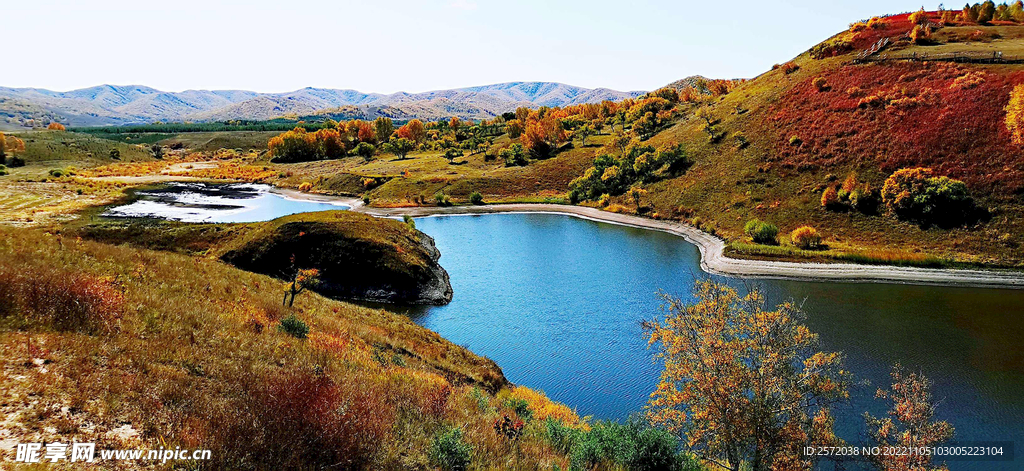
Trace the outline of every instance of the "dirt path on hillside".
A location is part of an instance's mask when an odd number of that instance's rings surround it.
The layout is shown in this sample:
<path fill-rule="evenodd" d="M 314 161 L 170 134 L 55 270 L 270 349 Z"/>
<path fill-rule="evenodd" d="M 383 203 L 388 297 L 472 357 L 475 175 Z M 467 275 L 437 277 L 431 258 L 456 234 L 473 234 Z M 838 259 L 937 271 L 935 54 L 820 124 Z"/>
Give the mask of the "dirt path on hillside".
<path fill-rule="evenodd" d="M 417 217 L 444 215 L 464 215 L 506 213 L 543 213 L 558 214 L 627 226 L 661 231 L 681 237 L 700 248 L 702 269 L 710 273 L 741 277 L 847 282 L 871 282 L 1024 289 L 1024 273 L 1004 270 L 958 269 L 940 269 L 842 263 L 822 263 L 755 260 L 731 258 L 724 254 L 725 241 L 688 225 L 673 221 L 654 220 L 626 214 L 618 214 L 587 207 L 549 204 L 515 204 L 439 207 L 375 208 L 365 206 L 360 199 L 305 194 L 292 190 L 280 190 L 280 193 L 294 199 L 341 202 L 350 206 L 351 210 L 379 217 L 394 217 L 406 215 Z"/>

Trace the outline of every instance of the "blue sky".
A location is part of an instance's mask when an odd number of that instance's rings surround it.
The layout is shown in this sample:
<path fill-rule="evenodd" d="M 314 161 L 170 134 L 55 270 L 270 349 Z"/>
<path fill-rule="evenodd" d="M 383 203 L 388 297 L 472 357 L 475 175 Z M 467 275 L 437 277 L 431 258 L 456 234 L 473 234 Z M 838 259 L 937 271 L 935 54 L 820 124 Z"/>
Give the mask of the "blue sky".
<path fill-rule="evenodd" d="M 347 88 L 370 92 L 421 91 L 512 81 L 554 81 L 589 87 L 605 87 L 622 90 L 649 90 L 686 76 L 699 74 L 715 78 L 751 77 L 794 56 L 859 19 L 921 8 L 920 2 L 868 0 L 841 2 L 798 0 L 774 1 L 596 1 L 376 0 L 362 1 L 256 0 L 104 1 L 15 1 L 3 7 L 4 67 L 0 85 L 68 90 L 104 83 L 141 84 L 172 92 L 188 89 L 243 89 L 278 93 L 304 87 Z"/>

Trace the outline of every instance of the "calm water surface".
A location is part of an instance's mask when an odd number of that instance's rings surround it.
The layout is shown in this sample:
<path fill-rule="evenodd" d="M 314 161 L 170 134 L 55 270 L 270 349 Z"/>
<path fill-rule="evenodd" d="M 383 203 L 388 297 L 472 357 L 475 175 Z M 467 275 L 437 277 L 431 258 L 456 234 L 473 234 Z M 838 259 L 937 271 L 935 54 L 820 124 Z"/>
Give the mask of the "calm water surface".
<path fill-rule="evenodd" d="M 406 315 L 454 342 L 495 360 L 511 381 L 544 391 L 552 398 L 576 408 L 580 414 L 603 419 L 622 419 L 641 411 L 657 381 L 660 368 L 643 339 L 639 321 L 660 315 L 659 291 L 688 300 L 694 280 L 708 276 L 700 270 L 698 249 L 680 238 L 663 233 L 551 214 L 495 214 L 419 218 L 416 227 L 435 238 L 456 294 L 448 306 L 407 308 Z M 851 402 L 836 411 L 838 433 L 852 443 L 863 440 L 863 411 L 883 416 L 887 405 L 873 399 L 875 388 L 888 386 L 891 365 L 898 362 L 933 379 L 935 397 L 941 401 L 937 416 L 954 424 L 958 440 L 1012 440 L 1024 448 L 1024 291 L 879 284 L 855 284 L 761 280 L 747 282 L 733 278 L 719 278 L 743 290 L 751 282 L 763 289 L 772 304 L 792 299 L 803 303 L 809 327 L 820 335 L 824 349 L 846 352 L 848 369 L 871 385 L 855 388 Z M 266 185 L 210 185 L 182 184 L 141 194 L 141 200 L 112 210 L 106 215 L 163 217 L 187 221 L 236 222 L 267 220 L 288 214 L 340 208 L 333 204 L 291 200 L 270 192 Z M 953 469 L 1021 469 L 1024 458 L 1011 463 L 953 462 Z"/>
<path fill-rule="evenodd" d="M 110 209 L 101 216 L 108 217 L 148 217 L 190 222 L 221 223 L 236 223 L 264 221 L 291 214 L 329 210 L 348 209 L 346 205 L 291 199 L 272 191 L 269 185 L 249 184 L 171 183 L 155 189 L 136 192 L 137 199 L 131 203 Z"/>
<path fill-rule="evenodd" d="M 659 368 L 641 335 L 640 321 L 660 315 L 659 291 L 689 300 L 693 280 L 707 275 L 700 270 L 698 248 L 670 234 L 548 214 L 496 214 L 479 216 L 432 217 L 416 219 L 417 227 L 435 238 L 456 295 L 447 306 L 411 309 L 408 314 L 420 324 L 497 362 L 511 381 L 545 391 L 549 396 L 597 418 L 622 419 L 642 409 L 657 381 Z M 887 405 L 872 398 L 877 387 L 888 385 L 891 365 L 898 362 L 933 379 L 935 395 L 941 402 L 937 416 L 954 424 L 958 440 L 1011 440 L 1024 445 L 1024 291 L 879 284 L 853 284 L 719 278 L 743 290 L 750 282 L 762 288 L 772 304 L 792 299 L 803 303 L 809 327 L 820 335 L 823 348 L 846 352 L 848 369 L 871 385 L 855 388 L 852 401 L 836 412 L 838 432 L 851 443 L 863 440 L 863 411 L 884 415 Z M 954 469 L 1020 469 L 1021 459 L 1013 463 L 951 463 Z"/>

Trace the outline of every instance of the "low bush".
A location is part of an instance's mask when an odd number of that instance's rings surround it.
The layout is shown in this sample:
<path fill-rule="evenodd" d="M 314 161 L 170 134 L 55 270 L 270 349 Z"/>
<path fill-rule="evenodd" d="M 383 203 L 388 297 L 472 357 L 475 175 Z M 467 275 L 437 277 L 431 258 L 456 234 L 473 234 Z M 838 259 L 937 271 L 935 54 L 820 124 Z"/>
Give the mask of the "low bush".
<path fill-rule="evenodd" d="M 470 195 L 469 199 L 471 204 L 477 205 L 481 205 L 484 204 L 484 200 L 482 195 L 478 192 L 474 191 Z"/>
<path fill-rule="evenodd" d="M 894 172 L 886 181 L 882 190 L 882 199 L 887 210 L 901 218 L 929 224 L 938 224 L 944 226 L 953 226 L 963 224 L 976 216 L 977 209 L 973 199 L 969 194 L 966 185 L 961 181 L 944 176 L 934 176 L 931 168 L 906 168 Z"/>
<path fill-rule="evenodd" d="M 429 455 L 431 463 L 445 471 L 461 471 L 467 469 L 471 461 L 472 455 L 472 449 L 470 445 L 464 442 L 462 429 L 453 427 L 442 430 L 435 435 L 431 444 Z"/>
<path fill-rule="evenodd" d="M 819 248 L 821 246 L 822 238 L 814 228 L 809 226 L 803 226 L 798 228 L 791 233 L 791 240 L 794 245 L 802 249 L 806 250 Z"/>
<path fill-rule="evenodd" d="M 299 185 L 298 189 L 299 191 L 306 192 L 311 191 L 313 187 L 313 184 L 309 182 L 303 182 Z"/>
<path fill-rule="evenodd" d="M 571 455 L 571 470 L 587 470 L 602 466 L 612 467 L 617 465 L 625 469 L 639 471 L 700 469 L 700 465 L 678 452 L 678 442 L 672 434 L 664 430 L 652 427 L 641 420 L 633 419 L 624 424 L 613 422 L 598 422 L 588 431 L 576 434 Z"/>
<path fill-rule="evenodd" d="M 747 222 L 744 227 L 744 232 L 756 243 L 770 245 L 775 245 L 778 243 L 777 238 L 779 229 L 776 225 L 764 222 L 757 219 L 754 219 Z"/>
<path fill-rule="evenodd" d="M 280 321 L 279 328 L 281 331 L 296 338 L 305 339 L 309 332 L 309 328 L 307 324 L 293 314 L 292 314 Z"/>

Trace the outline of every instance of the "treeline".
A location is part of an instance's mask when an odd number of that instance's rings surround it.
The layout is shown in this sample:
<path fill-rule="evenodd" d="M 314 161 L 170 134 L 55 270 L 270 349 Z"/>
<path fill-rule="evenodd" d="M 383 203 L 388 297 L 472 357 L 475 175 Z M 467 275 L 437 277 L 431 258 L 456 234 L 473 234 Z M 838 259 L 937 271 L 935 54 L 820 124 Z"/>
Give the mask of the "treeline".
<path fill-rule="evenodd" d="M 532 160 L 551 158 L 577 140 L 583 146 L 587 146 L 587 139 L 606 130 L 616 133 L 617 142 L 623 142 L 619 150 L 624 151 L 627 143 L 646 140 L 675 119 L 681 111 L 680 104 L 694 105 L 731 92 L 741 81 L 702 79 L 683 89 L 663 88 L 637 98 L 628 98 L 619 102 L 607 101 L 561 107 L 518 108 L 489 120 L 473 121 L 456 117 L 426 122 L 414 119 L 397 128 L 391 119 L 382 117 L 373 121 L 353 120 L 338 122 L 329 119 L 315 127 L 296 126 L 271 139 L 268 146 L 276 162 L 295 162 L 341 158 L 355 153 L 369 160 L 377 153 L 386 152 L 404 158 L 413 151 L 439 151 L 451 162 L 463 155 L 484 152 L 486 160 L 501 157 L 507 166 L 526 165 Z M 512 142 L 495 154 L 488 154 L 496 138 L 506 134 Z M 652 174 L 666 165 L 661 163 L 644 171 Z M 659 160 L 664 153 L 655 153 L 655 157 L 640 161 Z M 630 174 L 634 170 L 626 169 L 622 174 Z M 647 180 L 650 176 L 644 175 L 640 180 Z"/>

